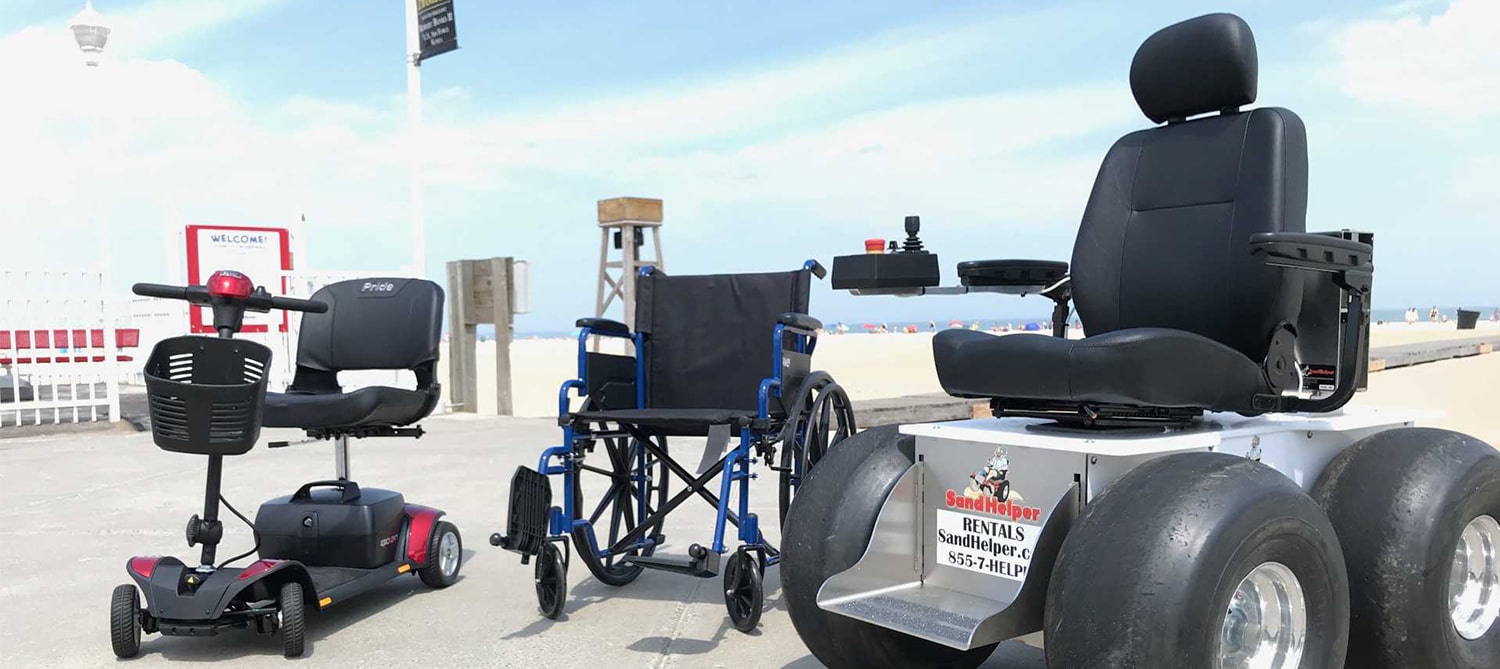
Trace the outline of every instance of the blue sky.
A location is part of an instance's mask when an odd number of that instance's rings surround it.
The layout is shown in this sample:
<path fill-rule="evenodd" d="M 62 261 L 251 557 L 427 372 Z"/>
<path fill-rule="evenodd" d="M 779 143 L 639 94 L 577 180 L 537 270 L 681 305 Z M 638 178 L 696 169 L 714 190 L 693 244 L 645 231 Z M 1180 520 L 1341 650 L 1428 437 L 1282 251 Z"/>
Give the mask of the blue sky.
<path fill-rule="evenodd" d="M 1149 2 L 893 2 L 603 2 L 529 3 L 457 0 L 460 50 L 423 65 L 428 140 L 446 147 L 428 162 L 428 272 L 440 277 L 443 260 L 511 255 L 533 262 L 532 314 L 518 321 L 519 330 L 561 330 L 592 308 L 597 243 L 593 201 L 622 194 L 666 200 L 665 263 L 673 273 L 770 270 L 859 251 L 864 237 L 898 235 L 903 215 L 922 214 L 926 239 L 950 274 L 957 261 L 985 257 L 1066 258 L 1097 163 L 1115 137 L 1148 124 L 1131 99 L 1125 77 L 1133 50 L 1156 28 L 1209 10 L 1236 11 L 1255 28 L 1261 56 L 1260 101 L 1298 111 L 1308 125 L 1311 167 L 1310 229 L 1363 228 L 1377 232 L 1377 306 L 1500 303 L 1500 221 L 1491 199 L 1500 174 L 1500 48 L 1484 27 L 1500 24 L 1495 0 L 1369 2 Z M 396 1 L 98 0 L 114 31 L 105 68 L 85 74 L 65 27 L 81 1 L 0 0 L 0 88 L 13 96 L 0 115 L 4 194 L 0 199 L 0 234 L 11 262 L 60 265 L 93 263 L 93 212 L 107 223 L 117 283 L 167 278 L 173 225 L 197 223 L 277 225 L 307 215 L 307 262 L 321 270 L 383 270 L 401 267 L 408 257 L 402 3 Z M 1041 314 L 1047 305 L 995 297 L 898 300 L 837 295 L 823 286 L 812 311 L 828 320 L 917 320 Z"/>

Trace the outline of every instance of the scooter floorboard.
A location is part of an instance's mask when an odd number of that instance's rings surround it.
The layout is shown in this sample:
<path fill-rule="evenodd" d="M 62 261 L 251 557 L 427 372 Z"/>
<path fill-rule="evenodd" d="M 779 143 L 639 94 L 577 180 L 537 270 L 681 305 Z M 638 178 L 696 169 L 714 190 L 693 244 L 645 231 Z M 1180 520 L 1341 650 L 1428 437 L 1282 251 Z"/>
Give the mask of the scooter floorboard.
<path fill-rule="evenodd" d="M 367 569 L 321 566 L 306 566 L 307 572 L 312 580 L 318 601 L 318 607 L 322 609 L 360 594 L 410 571 L 414 568 L 407 561 L 397 561 L 372 569 Z"/>

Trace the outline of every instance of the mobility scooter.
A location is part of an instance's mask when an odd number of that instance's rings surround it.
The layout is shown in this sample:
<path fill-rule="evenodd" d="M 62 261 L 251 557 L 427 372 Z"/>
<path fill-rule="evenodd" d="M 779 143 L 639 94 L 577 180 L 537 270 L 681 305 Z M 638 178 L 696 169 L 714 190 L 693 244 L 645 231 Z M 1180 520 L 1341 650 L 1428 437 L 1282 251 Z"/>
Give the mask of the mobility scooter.
<path fill-rule="evenodd" d="M 456 581 L 461 563 L 460 532 L 435 509 L 407 503 L 399 492 L 358 486 L 349 476 L 348 438 L 422 435 L 421 427 L 412 425 L 432 412 L 440 391 L 433 378 L 444 293 L 435 283 L 413 279 L 385 278 L 338 282 L 319 290 L 308 300 L 273 296 L 237 272 L 219 271 L 203 286 L 134 285 L 137 295 L 180 300 L 211 308 L 218 337 L 178 336 L 155 345 L 145 368 L 153 440 L 163 450 L 208 456 L 204 511 L 187 522 L 188 546 L 202 545 L 198 566 L 170 557 L 133 557 L 125 565 L 134 583 L 117 586 L 111 603 L 111 641 L 115 654 L 124 659 L 138 654 L 143 631 L 179 636 L 212 636 L 228 628 L 249 628 L 260 634 L 280 633 L 283 655 L 294 658 L 304 652 L 305 610 L 321 610 L 412 571 L 428 586 L 442 588 Z M 257 441 L 262 426 L 304 428 L 310 437 L 335 440 L 337 478 L 304 484 L 292 494 L 264 502 L 252 524 L 220 495 L 223 457 L 246 454 Z M 295 377 L 287 393 L 266 393 L 271 350 L 257 343 L 235 338 L 246 312 L 266 312 L 272 308 L 302 312 Z M 356 369 L 411 369 L 417 374 L 417 390 L 372 386 L 342 393 L 336 373 Z M 250 552 L 216 563 L 216 549 L 224 531 L 218 515 L 221 504 L 252 527 L 256 544 Z M 227 565 L 258 552 L 258 559 L 243 568 Z M 141 607 L 137 587 L 146 594 Z"/>
<path fill-rule="evenodd" d="M 1158 127 L 1127 134 L 1108 151 L 1083 214 L 1071 263 L 1003 260 L 959 263 L 960 286 L 940 287 L 937 256 L 924 251 L 842 256 L 833 262 L 833 287 L 866 294 L 918 295 L 993 292 L 1043 295 L 1055 301 L 1053 335 L 944 331 L 932 340 L 937 377 L 949 395 L 987 400 L 995 417 L 875 429 L 852 437 L 828 454 L 804 482 L 783 526 L 783 589 L 793 625 L 814 655 L 832 669 L 976 668 L 1004 640 L 1040 635 L 1049 669 L 1494 669 L 1500 656 L 1500 452 L 1467 434 L 1414 427 L 1424 413 L 1346 406 L 1366 375 L 1373 235 L 1349 231 L 1305 233 L 1308 172 L 1304 125 L 1285 108 L 1242 109 L 1256 98 L 1257 54 L 1249 26 L 1236 15 L 1212 14 L 1167 27 L 1148 38 L 1135 55 L 1129 77 L 1137 104 Z M 1069 301 L 1075 304 L 1087 337 L 1068 338 Z"/>

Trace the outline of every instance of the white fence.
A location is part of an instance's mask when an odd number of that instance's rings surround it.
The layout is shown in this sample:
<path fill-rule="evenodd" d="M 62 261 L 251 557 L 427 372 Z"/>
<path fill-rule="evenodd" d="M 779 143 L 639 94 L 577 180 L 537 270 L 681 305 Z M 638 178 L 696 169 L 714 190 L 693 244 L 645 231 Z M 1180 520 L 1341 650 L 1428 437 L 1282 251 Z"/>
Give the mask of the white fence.
<path fill-rule="evenodd" d="M 113 316 L 116 308 L 109 297 L 104 276 L 100 272 L 0 269 L 0 426 L 52 424 L 120 419 L 119 390 L 120 345 L 131 346 L 129 332 L 120 330 Z M 124 349 L 133 361 L 144 357 L 139 351 Z"/>

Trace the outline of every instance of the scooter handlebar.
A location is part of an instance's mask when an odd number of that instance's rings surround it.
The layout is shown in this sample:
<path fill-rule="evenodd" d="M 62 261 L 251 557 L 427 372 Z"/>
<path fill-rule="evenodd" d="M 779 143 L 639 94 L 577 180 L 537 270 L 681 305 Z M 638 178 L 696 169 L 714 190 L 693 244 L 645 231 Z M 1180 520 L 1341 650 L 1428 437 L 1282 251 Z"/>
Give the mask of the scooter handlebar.
<path fill-rule="evenodd" d="M 292 311 L 312 313 L 324 313 L 328 311 L 328 304 L 324 302 L 294 298 L 271 296 L 270 301 L 271 308 Z"/>
<path fill-rule="evenodd" d="M 188 287 L 148 283 L 135 283 L 132 287 L 132 292 L 137 295 L 167 299 L 188 300 Z"/>
<path fill-rule="evenodd" d="M 262 288 L 257 288 L 254 292 L 242 298 L 234 298 L 243 303 L 248 310 L 264 312 L 273 309 L 313 313 L 324 313 L 328 311 L 328 305 L 324 302 L 271 295 Z M 136 295 L 166 299 L 183 300 L 194 304 L 209 305 L 214 301 L 206 286 L 180 286 L 146 283 L 137 283 L 132 286 L 132 292 Z"/>
<path fill-rule="evenodd" d="M 210 304 L 210 296 L 205 286 L 180 286 L 146 283 L 137 283 L 132 286 L 132 292 L 137 295 L 143 296 L 187 301 L 196 304 Z"/>

